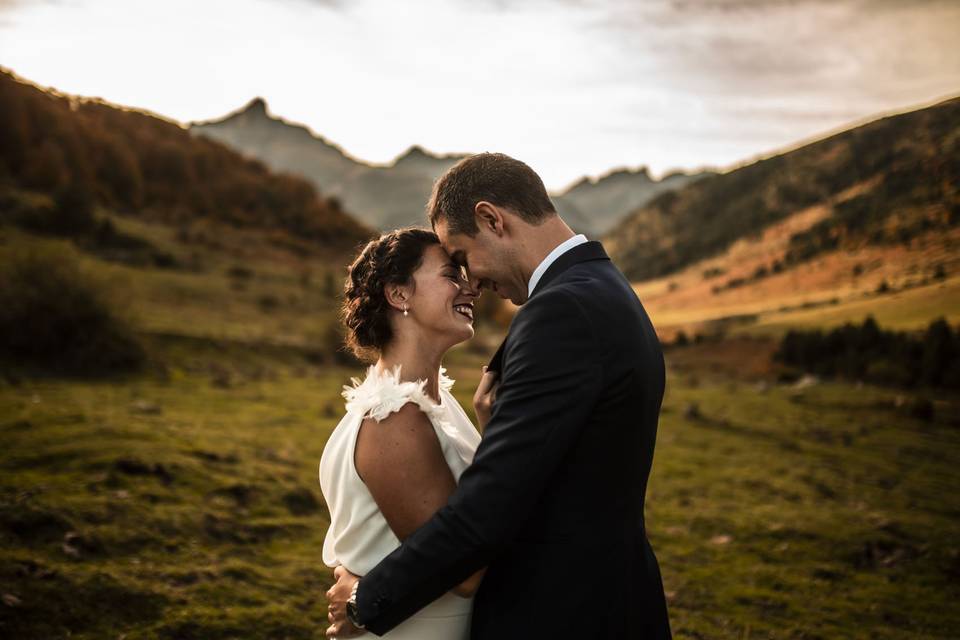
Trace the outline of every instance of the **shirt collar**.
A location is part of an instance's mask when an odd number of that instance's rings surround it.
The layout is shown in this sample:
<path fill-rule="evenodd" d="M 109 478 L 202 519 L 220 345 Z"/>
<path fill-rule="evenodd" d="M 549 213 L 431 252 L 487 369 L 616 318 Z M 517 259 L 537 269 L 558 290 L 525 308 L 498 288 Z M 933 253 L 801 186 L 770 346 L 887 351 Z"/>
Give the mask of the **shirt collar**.
<path fill-rule="evenodd" d="M 572 248 L 588 241 L 584 234 L 578 234 L 561 243 L 550 252 L 537 267 L 532 274 L 528 284 L 528 297 L 532 295 L 534 289 L 544 273 L 552 263 L 564 253 Z"/>

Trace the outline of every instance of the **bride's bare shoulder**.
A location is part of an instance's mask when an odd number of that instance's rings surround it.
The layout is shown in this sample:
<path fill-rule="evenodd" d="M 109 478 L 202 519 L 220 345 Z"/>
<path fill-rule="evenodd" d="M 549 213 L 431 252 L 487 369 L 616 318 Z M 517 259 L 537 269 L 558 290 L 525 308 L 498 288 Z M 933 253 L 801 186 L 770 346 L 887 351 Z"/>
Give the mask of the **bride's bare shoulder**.
<path fill-rule="evenodd" d="M 368 416 L 361 421 L 355 448 L 355 466 L 362 479 L 368 483 L 380 480 L 394 481 L 408 476 L 412 468 L 447 467 L 437 435 L 429 418 L 416 402 L 408 402 L 381 420 Z"/>

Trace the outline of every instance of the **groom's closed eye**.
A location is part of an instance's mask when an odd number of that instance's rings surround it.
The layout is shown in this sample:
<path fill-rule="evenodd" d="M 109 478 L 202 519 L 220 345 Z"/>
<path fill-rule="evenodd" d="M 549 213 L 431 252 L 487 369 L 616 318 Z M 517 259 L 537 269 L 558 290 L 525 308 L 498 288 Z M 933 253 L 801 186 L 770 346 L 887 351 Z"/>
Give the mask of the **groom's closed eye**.
<path fill-rule="evenodd" d="M 464 272 L 463 268 L 454 263 L 448 264 L 445 269 L 445 276 L 454 280 L 459 281 L 464 279 Z"/>
<path fill-rule="evenodd" d="M 468 270 L 468 266 L 465 254 L 462 250 L 458 250 L 453 253 L 451 257 L 455 264 Z"/>

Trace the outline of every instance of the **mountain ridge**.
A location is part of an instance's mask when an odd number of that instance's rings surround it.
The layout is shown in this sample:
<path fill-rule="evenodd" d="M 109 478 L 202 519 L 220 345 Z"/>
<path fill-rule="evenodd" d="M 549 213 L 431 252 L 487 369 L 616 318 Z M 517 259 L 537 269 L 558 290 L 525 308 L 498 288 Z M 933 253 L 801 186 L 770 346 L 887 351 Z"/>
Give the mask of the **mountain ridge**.
<path fill-rule="evenodd" d="M 468 155 L 463 153 L 434 153 L 414 143 L 388 163 L 380 164 L 358 159 L 307 126 L 273 115 L 263 97 L 255 97 L 240 108 L 220 118 L 190 123 L 191 133 L 212 137 L 250 157 L 255 157 L 275 169 L 304 176 L 322 191 L 341 200 L 346 208 L 366 224 L 384 230 L 401 226 L 425 224 L 424 208 L 435 180 L 451 166 Z M 693 174 L 673 170 L 658 181 L 650 177 L 646 166 L 634 169 L 627 167 L 616 168 L 598 177 L 585 176 L 563 191 L 551 195 L 557 210 L 575 230 L 599 236 L 631 210 L 664 191 L 680 187 L 713 172 L 703 171 Z"/>
<path fill-rule="evenodd" d="M 189 128 L 192 134 L 210 137 L 237 150 L 248 157 L 256 158 L 276 170 L 299 175 L 309 180 L 320 190 L 340 200 L 346 208 L 365 224 L 384 230 L 396 227 L 425 224 L 423 208 L 435 178 L 465 155 L 459 154 L 434 155 L 419 145 L 412 145 L 388 164 L 377 164 L 358 159 L 307 126 L 273 115 L 263 97 L 254 97 L 242 107 L 220 118 L 190 123 Z"/>
<path fill-rule="evenodd" d="M 837 250 L 860 243 L 904 242 L 930 229 L 954 227 L 960 214 L 960 198 L 956 185 L 960 183 L 960 126 L 960 96 L 927 107 L 876 119 L 863 124 L 713 176 L 659 197 L 634 211 L 606 236 L 612 253 L 629 278 L 643 280 L 669 274 L 724 250 L 740 237 L 756 233 L 800 210 L 820 203 L 829 208 L 829 216 L 791 238 L 790 249 L 776 268 L 811 259 L 822 252 Z M 846 200 L 836 196 L 859 182 L 870 186 L 866 191 Z"/>

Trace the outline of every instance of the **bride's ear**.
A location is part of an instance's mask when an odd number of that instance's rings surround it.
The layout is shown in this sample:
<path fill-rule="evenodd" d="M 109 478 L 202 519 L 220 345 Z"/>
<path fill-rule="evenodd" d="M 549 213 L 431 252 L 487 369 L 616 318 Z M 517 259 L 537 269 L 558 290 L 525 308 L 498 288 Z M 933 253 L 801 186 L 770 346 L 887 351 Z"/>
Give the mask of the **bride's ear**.
<path fill-rule="evenodd" d="M 409 301 L 411 292 L 408 286 L 396 284 L 386 285 L 384 290 L 385 296 L 388 303 L 391 307 L 401 312 L 409 308 Z"/>

